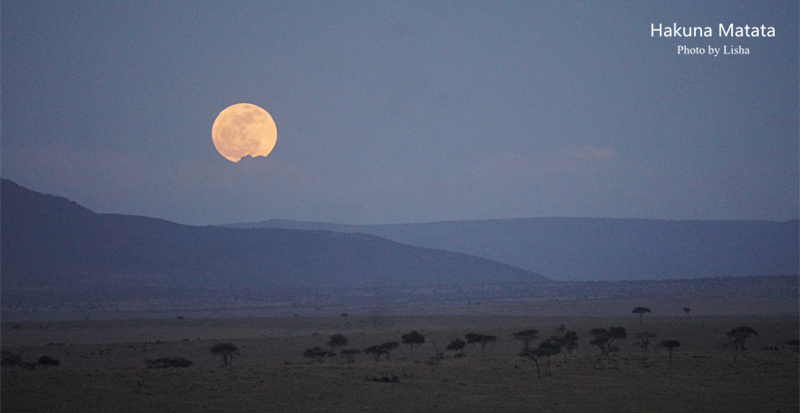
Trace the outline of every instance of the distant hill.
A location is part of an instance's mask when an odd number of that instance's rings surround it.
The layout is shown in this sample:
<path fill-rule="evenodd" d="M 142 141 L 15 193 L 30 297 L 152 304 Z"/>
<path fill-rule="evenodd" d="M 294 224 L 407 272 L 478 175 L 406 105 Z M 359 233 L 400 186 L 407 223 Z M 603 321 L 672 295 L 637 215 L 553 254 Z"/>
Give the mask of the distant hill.
<path fill-rule="evenodd" d="M 546 278 L 531 272 L 494 261 L 465 254 L 405 245 L 372 235 L 286 229 L 236 229 L 213 226 L 195 227 L 146 217 L 95 213 L 67 199 L 34 192 L 3 178 L 0 192 L 2 207 L 0 242 L 3 299 L 12 292 L 58 290 L 62 293 L 85 296 L 117 294 L 123 295 L 132 290 L 158 291 L 188 289 L 226 290 L 231 288 L 272 293 L 329 286 L 339 288 L 408 286 L 465 283 L 546 282 Z"/>
<path fill-rule="evenodd" d="M 757 221 L 721 221 L 701 220 L 683 221 L 631 219 L 553 218 L 532 218 L 384 225 L 346 225 L 278 220 L 233 224 L 229 227 L 250 228 L 287 228 L 372 234 L 406 244 L 459 252 L 502 262 L 538 273 L 555 280 L 592 281 L 683 279 L 778 274 L 798 274 L 800 269 L 798 220 L 783 222 Z"/>

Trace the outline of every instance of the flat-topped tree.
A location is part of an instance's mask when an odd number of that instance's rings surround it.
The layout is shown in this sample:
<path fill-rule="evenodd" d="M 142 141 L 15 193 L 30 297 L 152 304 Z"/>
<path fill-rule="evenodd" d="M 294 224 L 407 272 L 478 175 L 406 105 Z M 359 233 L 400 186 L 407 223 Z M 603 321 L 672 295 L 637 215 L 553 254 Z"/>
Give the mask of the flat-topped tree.
<path fill-rule="evenodd" d="M 411 332 L 401 336 L 402 343 L 410 346 L 411 356 L 412 360 L 414 358 L 413 353 L 413 346 L 416 344 L 422 345 L 425 341 L 424 335 L 415 330 Z"/>
<path fill-rule="evenodd" d="M 386 359 L 389 360 L 390 358 L 391 352 L 399 347 L 399 342 L 395 341 L 390 341 L 385 343 L 381 344 L 382 349 L 383 347 L 384 354 L 386 354 Z"/>
<path fill-rule="evenodd" d="M 643 348 L 645 352 L 647 352 L 650 344 L 650 340 L 658 336 L 657 334 L 647 331 L 642 332 L 635 333 L 635 344 L 636 344 Z"/>
<path fill-rule="evenodd" d="M 531 350 L 530 345 L 533 340 L 537 339 L 539 335 L 539 330 L 531 328 L 529 329 L 523 330 L 513 334 L 512 335 L 514 339 L 522 342 L 523 346 L 522 350 L 526 352 Z"/>
<path fill-rule="evenodd" d="M 568 353 L 572 353 L 576 348 L 577 350 L 579 338 L 576 332 L 572 331 L 566 331 L 561 338 L 565 357 Z"/>
<path fill-rule="evenodd" d="M 362 351 L 368 354 L 372 354 L 375 360 L 375 361 L 379 361 L 381 355 L 385 355 L 387 362 L 390 358 L 391 352 L 399 347 L 399 342 L 395 341 L 391 341 L 378 345 L 374 345 L 366 348 Z"/>
<path fill-rule="evenodd" d="M 651 311 L 649 308 L 645 307 L 635 307 L 632 311 L 632 313 L 637 314 L 640 316 L 640 323 L 643 323 L 643 317 L 645 313 L 650 313 Z"/>
<path fill-rule="evenodd" d="M 748 338 L 753 335 L 758 336 L 757 332 L 751 328 L 745 326 L 741 326 L 733 329 L 729 332 L 725 334 L 728 340 L 725 346 L 733 347 L 734 353 L 734 360 L 736 360 L 739 351 L 746 351 L 745 343 Z"/>
<path fill-rule="evenodd" d="M 450 351 L 457 352 L 462 351 L 466 344 L 464 341 L 459 338 L 457 338 L 453 340 L 446 346 L 446 351 Z"/>
<path fill-rule="evenodd" d="M 346 337 L 341 334 L 337 333 L 337 334 L 330 336 L 329 341 L 327 344 L 331 349 L 331 350 L 339 359 L 340 355 L 340 348 L 348 345 L 349 341 Z"/>
<path fill-rule="evenodd" d="M 562 338 L 557 336 L 553 336 L 541 342 L 537 348 L 533 349 L 524 349 L 518 354 L 522 357 L 530 358 L 534 362 L 537 369 L 537 377 L 541 380 L 541 371 L 539 361 L 542 358 L 546 358 L 547 362 L 547 375 L 550 375 L 550 357 L 559 353 L 562 348 Z"/>
<path fill-rule="evenodd" d="M 481 344 L 481 356 L 484 356 L 485 348 L 488 343 L 492 342 L 497 340 L 497 337 L 492 335 L 486 335 L 474 333 L 469 333 L 465 336 L 468 344 L 474 344 L 478 343 Z"/>
<path fill-rule="evenodd" d="M 229 342 L 223 342 L 215 345 L 210 348 L 210 352 L 214 354 L 218 354 L 222 356 L 223 360 L 223 367 L 230 366 L 232 362 L 232 358 L 234 354 L 240 354 L 238 348 L 233 344 Z"/>
<path fill-rule="evenodd" d="M 384 354 L 386 354 L 386 350 L 380 345 L 375 345 L 368 347 L 363 350 L 364 353 L 371 354 L 376 362 L 379 361 L 380 356 Z"/>
<path fill-rule="evenodd" d="M 593 340 L 589 343 L 599 348 L 604 356 L 608 359 L 610 359 L 610 353 L 616 352 L 620 349 L 613 344 L 617 339 L 623 339 L 627 337 L 627 330 L 623 327 L 612 327 L 608 330 L 600 328 L 593 329 L 589 332 L 593 336 Z"/>
<path fill-rule="evenodd" d="M 672 360 L 673 352 L 674 349 L 680 346 L 680 341 L 676 340 L 664 340 L 659 343 L 659 347 L 663 347 L 667 349 L 669 354 L 669 364 L 671 365 Z"/>

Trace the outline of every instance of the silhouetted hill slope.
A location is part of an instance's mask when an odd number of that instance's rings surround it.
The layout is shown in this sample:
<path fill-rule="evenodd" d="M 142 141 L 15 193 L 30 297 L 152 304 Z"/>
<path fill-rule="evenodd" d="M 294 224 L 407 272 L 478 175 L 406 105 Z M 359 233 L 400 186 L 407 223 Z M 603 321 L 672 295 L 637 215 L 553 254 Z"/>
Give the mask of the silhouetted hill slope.
<path fill-rule="evenodd" d="M 36 193 L 3 178 L 0 192 L 2 203 L 1 256 L 3 292 L 16 288 L 73 288 L 83 293 L 108 291 L 147 286 L 170 288 L 240 288 L 273 292 L 315 286 L 355 287 L 360 286 L 425 285 L 449 283 L 493 283 L 549 280 L 531 272 L 489 260 L 459 253 L 409 246 L 371 235 L 285 229 L 235 229 L 211 226 L 194 227 L 146 217 L 95 213 L 63 198 Z"/>
<path fill-rule="evenodd" d="M 775 274 L 797 274 L 800 270 L 798 221 L 779 222 L 761 221 L 680 221 L 633 219 L 551 218 L 514 219 L 383 225 L 342 225 L 276 220 L 230 226 L 247 227 L 322 229 L 331 231 L 368 233 L 406 244 L 455 251 L 499 261 L 530 270 L 556 280 L 604 280 L 675 279 Z"/>

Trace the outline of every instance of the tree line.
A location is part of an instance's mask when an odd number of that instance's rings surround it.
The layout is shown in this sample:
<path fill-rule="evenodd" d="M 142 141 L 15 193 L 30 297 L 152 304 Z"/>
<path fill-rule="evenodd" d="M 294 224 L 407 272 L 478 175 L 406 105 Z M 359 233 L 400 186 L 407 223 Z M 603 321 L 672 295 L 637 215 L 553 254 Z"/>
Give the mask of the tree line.
<path fill-rule="evenodd" d="M 315 346 L 304 351 L 303 356 L 314 362 L 322 363 L 328 360 L 335 361 L 354 362 L 357 354 L 368 354 L 376 362 L 382 360 L 390 361 L 393 352 L 399 348 L 401 344 L 409 347 L 411 358 L 414 359 L 414 347 L 426 343 L 426 338 L 418 329 L 402 335 L 399 341 L 389 341 L 368 346 L 362 349 L 347 348 L 350 339 L 339 333 L 331 335 L 325 346 Z M 541 378 L 543 366 L 546 376 L 550 374 L 550 358 L 562 353 L 565 363 L 577 348 L 580 340 L 577 332 L 568 330 L 562 325 L 556 329 L 555 334 L 542 338 L 538 329 L 530 328 L 511 334 L 511 340 L 520 341 L 521 347 L 517 355 L 534 363 L 537 371 L 537 377 Z M 618 343 L 628 338 L 628 331 L 623 326 L 612 326 L 607 328 L 594 328 L 590 330 L 588 344 L 599 351 L 598 359 L 611 361 L 613 355 L 620 351 Z M 434 341 L 435 354 L 432 360 L 437 361 L 446 358 L 456 358 L 465 357 L 464 348 L 468 345 L 480 347 L 481 357 L 485 355 L 486 346 L 497 341 L 498 336 L 473 332 L 469 332 L 462 338 L 458 337 L 450 341 L 441 352 Z M 641 331 L 634 334 L 631 343 L 642 348 L 646 352 L 652 347 L 667 349 L 668 355 L 668 363 L 672 365 L 674 350 L 681 346 L 681 342 L 673 337 L 656 342 L 657 334 L 650 331 Z M 719 344 L 723 347 L 732 350 L 734 362 L 740 353 L 746 350 L 745 344 L 750 337 L 759 335 L 750 327 L 740 326 L 724 334 L 724 340 Z M 222 366 L 230 366 L 234 355 L 239 354 L 238 348 L 230 342 L 215 344 L 210 351 L 222 357 Z M 640 324 L 644 324 L 644 315 L 652 312 L 648 307 L 635 307 L 631 312 L 640 316 Z M 791 340 L 784 343 L 797 347 L 797 340 Z M 684 307 L 684 311 L 688 316 L 691 310 Z"/>
<path fill-rule="evenodd" d="M 330 336 L 325 348 L 317 346 L 304 350 L 303 356 L 315 362 L 322 363 L 327 360 L 354 362 L 357 354 L 369 354 L 376 362 L 382 359 L 389 361 L 393 352 L 402 344 L 409 347 L 411 358 L 414 359 L 414 347 L 423 345 L 426 341 L 425 336 L 417 329 L 400 336 L 400 341 L 392 341 L 371 345 L 362 349 L 346 348 L 349 344 L 348 338 L 339 333 Z M 566 331 L 565 326 L 561 325 L 556 329 L 555 333 L 536 343 L 541 337 L 538 329 L 528 328 L 511 334 L 511 340 L 518 341 L 522 344 L 517 356 L 533 361 L 540 379 L 543 361 L 546 376 L 550 374 L 550 358 L 562 353 L 565 363 L 578 347 L 580 338 L 575 331 Z M 458 337 L 450 341 L 442 352 L 434 342 L 432 342 L 436 352 L 433 360 L 437 362 L 445 358 L 456 358 L 465 357 L 464 348 L 468 345 L 480 348 L 481 356 L 484 357 L 486 346 L 497 341 L 498 336 L 473 332 L 469 332 L 462 338 Z M 628 331 L 622 326 L 612 326 L 608 328 L 594 328 L 589 331 L 590 339 L 587 343 L 599 350 L 598 359 L 611 360 L 612 356 L 620 351 L 618 343 L 628 337 Z M 649 331 L 641 331 L 634 334 L 631 343 L 647 352 L 652 346 L 666 349 L 668 353 L 668 363 L 672 364 L 674 350 L 681 346 L 681 342 L 673 338 L 665 339 L 655 343 L 658 334 Z M 732 351 L 734 361 L 745 351 L 747 340 L 759 334 L 753 329 L 746 326 L 739 326 L 725 333 L 720 345 Z M 35 363 L 23 361 L 20 356 L 3 349 L 1 366 L 5 368 L 17 366 L 31 369 L 37 366 L 59 366 L 59 361 L 49 356 L 42 356 Z M 232 366 L 233 357 L 240 354 L 238 347 L 231 342 L 216 343 L 209 349 L 211 353 L 221 357 L 223 367 Z M 151 368 L 188 367 L 193 363 L 182 357 L 166 357 L 153 360 L 148 359 L 144 362 Z M 640 324 L 644 324 L 644 315 L 652 312 L 648 307 L 635 307 L 631 312 L 640 316 Z M 783 343 L 793 347 L 795 351 L 800 351 L 798 338 Z M 684 312 L 689 315 L 691 308 L 683 308 Z"/>

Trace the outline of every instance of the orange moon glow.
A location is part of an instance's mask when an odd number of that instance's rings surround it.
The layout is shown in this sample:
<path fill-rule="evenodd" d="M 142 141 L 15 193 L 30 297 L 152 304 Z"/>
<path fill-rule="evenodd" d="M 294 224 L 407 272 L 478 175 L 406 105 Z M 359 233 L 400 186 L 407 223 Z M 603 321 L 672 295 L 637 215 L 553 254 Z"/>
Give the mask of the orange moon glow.
<path fill-rule="evenodd" d="M 267 156 L 274 148 L 277 138 L 277 131 L 276 126 L 270 114 L 259 106 L 247 103 L 239 103 L 228 107 L 219 113 L 212 127 L 212 139 L 215 147 L 222 156 L 230 161 L 235 163 L 245 156 L 255 157 L 260 156 Z"/>

